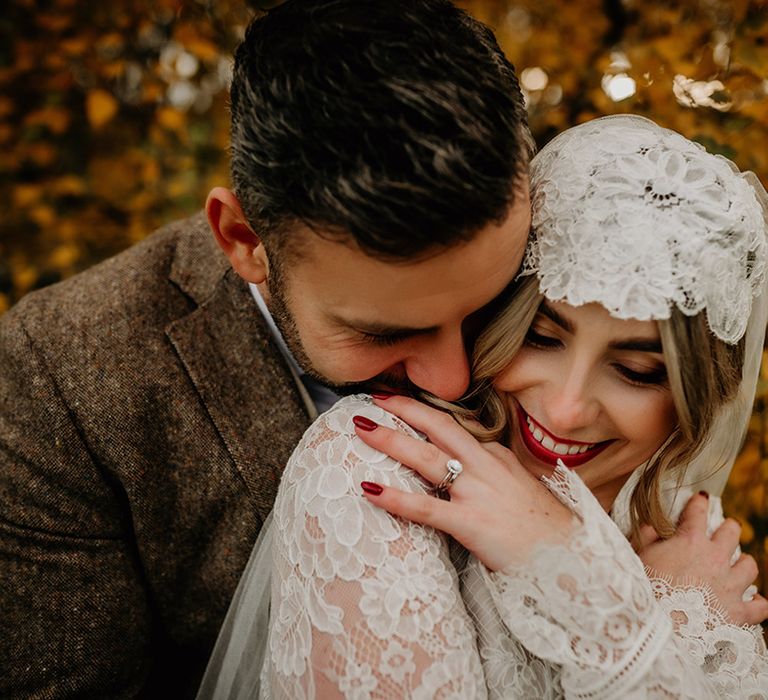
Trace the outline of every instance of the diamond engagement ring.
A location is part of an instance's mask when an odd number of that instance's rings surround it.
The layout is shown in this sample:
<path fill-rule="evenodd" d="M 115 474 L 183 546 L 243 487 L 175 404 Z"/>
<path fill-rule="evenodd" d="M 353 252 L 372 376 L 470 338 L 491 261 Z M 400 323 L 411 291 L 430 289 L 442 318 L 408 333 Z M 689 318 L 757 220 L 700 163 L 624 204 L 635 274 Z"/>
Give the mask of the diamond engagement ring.
<path fill-rule="evenodd" d="M 458 460 L 453 458 L 448 460 L 446 464 L 447 472 L 445 476 L 440 483 L 435 486 L 434 491 L 435 495 L 440 498 L 444 498 L 446 497 L 451 486 L 458 476 L 463 470 L 463 464 Z"/>

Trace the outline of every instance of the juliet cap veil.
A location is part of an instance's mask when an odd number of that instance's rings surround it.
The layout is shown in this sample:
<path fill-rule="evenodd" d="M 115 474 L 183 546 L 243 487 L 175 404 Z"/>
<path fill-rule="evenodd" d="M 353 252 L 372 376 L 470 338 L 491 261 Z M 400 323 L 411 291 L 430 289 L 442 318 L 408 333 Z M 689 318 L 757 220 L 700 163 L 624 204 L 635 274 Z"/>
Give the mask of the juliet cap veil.
<path fill-rule="evenodd" d="M 678 489 L 677 474 L 670 474 L 662 484 L 662 498 L 670 518 L 675 519 L 693 491 L 703 489 L 714 495 L 721 493 L 742 443 L 752 411 L 768 317 L 767 271 L 768 265 L 768 194 L 752 172 L 743 173 L 728 159 L 708 153 L 702 146 L 641 116 L 619 115 L 600 118 L 565 131 L 547 144 L 531 162 L 532 204 L 532 232 L 520 275 L 537 275 L 541 293 L 551 301 L 563 301 L 576 306 L 596 301 L 618 319 L 668 320 L 673 305 L 689 316 L 704 312 L 713 335 L 731 345 L 745 336 L 745 358 L 738 395 L 719 410 L 703 450 L 684 468 L 683 489 Z M 612 517 L 627 535 L 630 529 L 629 502 L 644 465 L 635 470 L 614 502 Z"/>

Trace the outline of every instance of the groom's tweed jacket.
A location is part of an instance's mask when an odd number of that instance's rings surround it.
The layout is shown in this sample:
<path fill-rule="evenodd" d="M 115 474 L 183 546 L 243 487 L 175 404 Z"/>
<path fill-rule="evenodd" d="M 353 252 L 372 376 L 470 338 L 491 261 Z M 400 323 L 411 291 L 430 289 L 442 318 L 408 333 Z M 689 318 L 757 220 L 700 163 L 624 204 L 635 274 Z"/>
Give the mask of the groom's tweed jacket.
<path fill-rule="evenodd" d="M 166 227 L 135 247 L 71 280 L 29 295 L 0 319 L 0 698 L 177 698 L 193 696 L 237 581 L 264 518 L 271 509 L 282 468 L 309 421 L 301 398 L 244 281 L 235 275 L 213 241 L 203 216 Z"/>

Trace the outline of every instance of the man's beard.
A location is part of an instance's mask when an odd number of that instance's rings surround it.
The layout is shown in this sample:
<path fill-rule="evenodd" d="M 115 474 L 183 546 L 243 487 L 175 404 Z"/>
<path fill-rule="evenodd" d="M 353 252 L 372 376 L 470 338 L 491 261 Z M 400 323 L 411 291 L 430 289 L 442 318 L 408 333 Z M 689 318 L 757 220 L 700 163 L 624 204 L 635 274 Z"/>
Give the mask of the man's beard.
<path fill-rule="evenodd" d="M 411 382 L 405 373 L 398 375 L 392 372 L 385 372 L 363 381 L 337 383 L 331 380 L 316 370 L 304 348 L 293 316 L 289 310 L 285 292 L 286 286 L 279 266 L 274 266 L 267 282 L 269 294 L 268 308 L 289 350 L 301 369 L 310 377 L 340 395 L 348 395 L 358 393 L 369 393 L 373 390 L 386 388 L 397 393 L 416 395 L 422 390 Z"/>

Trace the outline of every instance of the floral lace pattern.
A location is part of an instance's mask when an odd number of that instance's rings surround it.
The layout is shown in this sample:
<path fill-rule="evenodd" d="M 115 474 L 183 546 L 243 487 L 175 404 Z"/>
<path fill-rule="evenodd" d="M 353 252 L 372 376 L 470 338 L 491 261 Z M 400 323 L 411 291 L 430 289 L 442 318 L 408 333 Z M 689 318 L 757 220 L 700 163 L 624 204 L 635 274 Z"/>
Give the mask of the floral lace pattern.
<path fill-rule="evenodd" d="M 533 236 L 525 256 L 522 274 L 537 274 L 542 294 L 552 301 L 564 300 L 575 306 L 597 301 L 615 317 L 642 320 L 668 319 L 673 304 L 689 316 L 705 310 L 712 333 L 725 342 L 736 343 L 745 332 L 753 297 L 761 291 L 768 259 L 763 212 L 752 185 L 729 161 L 641 117 L 623 115 L 599 119 L 571 129 L 551 141 L 531 163 Z M 651 236 L 645 234 L 650 226 L 656 233 Z"/>
<path fill-rule="evenodd" d="M 717 600 L 709 588 L 699 585 L 684 585 L 674 584 L 665 577 L 655 572 L 647 572 L 660 607 L 672 621 L 676 632 L 685 646 L 686 654 L 709 672 L 719 697 L 768 698 L 768 669 L 766 665 L 764 640 L 760 626 L 738 626 L 729 624 Z M 740 695 L 734 695 L 734 689 L 739 689 Z"/>
<path fill-rule="evenodd" d="M 287 466 L 275 506 L 271 618 L 267 654 L 262 672 L 261 698 L 487 698 L 745 698 L 768 698 L 768 660 L 759 630 L 728 625 L 704 588 L 679 589 L 649 577 L 628 542 L 575 474 L 559 469 L 547 485 L 582 522 L 568 545 L 538 546 L 527 566 L 493 574 L 471 556 L 458 575 L 447 538 L 433 529 L 396 519 L 359 496 L 359 481 L 370 480 L 417 492 L 426 492 L 428 484 L 397 462 L 367 447 L 355 436 L 351 419 L 356 413 L 416 436 L 408 426 L 360 397 L 348 397 L 318 419 L 304 437 Z"/>
<path fill-rule="evenodd" d="M 359 483 L 368 479 L 407 490 L 426 492 L 427 485 L 409 469 L 370 448 L 354 436 L 352 417 L 358 413 L 414 436 L 415 432 L 387 413 L 358 397 L 343 399 L 308 430 L 286 467 L 274 511 L 272 617 L 263 680 L 268 687 L 263 695 L 278 698 L 485 698 L 486 694 L 473 628 L 460 597 L 458 575 L 450 560 L 445 537 L 426 527 L 395 519 L 361 498 Z"/>

